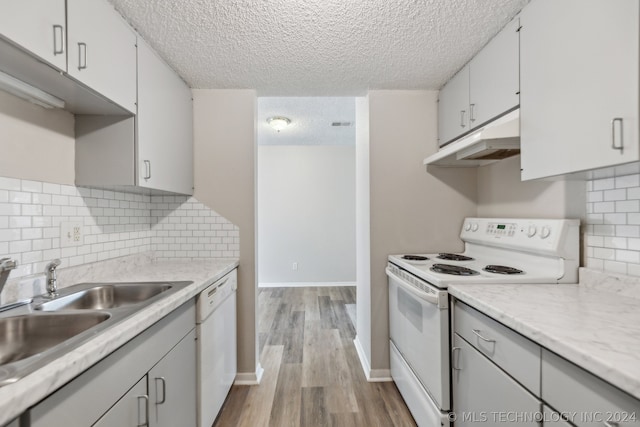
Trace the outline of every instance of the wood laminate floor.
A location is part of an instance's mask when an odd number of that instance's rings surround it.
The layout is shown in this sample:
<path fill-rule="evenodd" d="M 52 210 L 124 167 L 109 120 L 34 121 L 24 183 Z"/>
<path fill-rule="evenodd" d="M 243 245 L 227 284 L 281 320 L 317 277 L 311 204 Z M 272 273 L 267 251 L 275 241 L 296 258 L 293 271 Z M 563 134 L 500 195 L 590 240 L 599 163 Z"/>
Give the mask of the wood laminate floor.
<path fill-rule="evenodd" d="M 320 426 L 415 426 L 415 423 L 393 382 L 367 383 L 353 343 L 355 330 L 345 305 L 355 304 L 355 287 L 307 287 L 302 288 L 260 288 L 259 293 L 259 326 L 260 362 L 265 371 L 260 386 L 233 386 L 214 427 L 241 426 L 251 427 Z"/>

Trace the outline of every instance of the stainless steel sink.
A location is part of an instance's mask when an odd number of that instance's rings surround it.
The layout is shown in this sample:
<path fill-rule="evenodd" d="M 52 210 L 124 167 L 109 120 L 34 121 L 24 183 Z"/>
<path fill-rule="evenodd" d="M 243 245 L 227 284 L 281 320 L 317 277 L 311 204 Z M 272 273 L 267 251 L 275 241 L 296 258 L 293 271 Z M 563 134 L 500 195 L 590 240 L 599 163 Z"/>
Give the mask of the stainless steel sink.
<path fill-rule="evenodd" d="M 84 312 L 82 313 L 70 313 L 30 314 L 0 318 L 0 365 L 6 364 L 18 361 L 43 352 L 109 319 L 111 315 L 105 312 Z"/>
<path fill-rule="evenodd" d="M 43 303 L 35 307 L 37 310 L 50 311 L 58 311 L 64 309 L 68 309 L 79 310 L 77 309 L 101 310 L 115 308 L 137 304 L 145 301 L 171 289 L 173 286 L 166 284 L 148 284 L 106 284 L 75 292 L 68 295 L 59 297 L 49 302 Z"/>
<path fill-rule="evenodd" d="M 0 313 L 0 386 L 10 384 L 58 359 L 93 338 L 99 339 L 100 333 L 115 326 L 148 306 L 169 296 L 193 282 L 133 282 L 131 283 L 87 283 L 76 285 L 62 289 L 59 296 L 53 299 L 45 295 L 34 297 L 33 302 Z"/>

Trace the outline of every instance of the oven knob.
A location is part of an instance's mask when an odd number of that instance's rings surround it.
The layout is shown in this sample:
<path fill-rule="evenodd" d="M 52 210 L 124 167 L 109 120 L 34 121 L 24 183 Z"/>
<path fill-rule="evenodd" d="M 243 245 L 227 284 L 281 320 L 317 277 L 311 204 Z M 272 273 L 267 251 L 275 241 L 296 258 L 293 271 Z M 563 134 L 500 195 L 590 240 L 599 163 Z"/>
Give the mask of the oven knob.
<path fill-rule="evenodd" d="M 540 233 L 540 237 L 543 239 L 548 238 L 551 232 L 551 231 L 548 227 L 544 226 L 543 226 Z"/>
<path fill-rule="evenodd" d="M 537 231 L 537 227 L 534 225 L 530 225 L 528 229 L 527 235 L 529 238 L 534 237 Z"/>
<path fill-rule="evenodd" d="M 478 231 L 479 226 L 478 225 L 477 223 L 472 223 L 471 226 L 471 230 L 474 232 Z"/>
<path fill-rule="evenodd" d="M 465 223 L 464 228 L 465 231 L 470 231 L 471 229 L 471 224 L 469 223 Z"/>

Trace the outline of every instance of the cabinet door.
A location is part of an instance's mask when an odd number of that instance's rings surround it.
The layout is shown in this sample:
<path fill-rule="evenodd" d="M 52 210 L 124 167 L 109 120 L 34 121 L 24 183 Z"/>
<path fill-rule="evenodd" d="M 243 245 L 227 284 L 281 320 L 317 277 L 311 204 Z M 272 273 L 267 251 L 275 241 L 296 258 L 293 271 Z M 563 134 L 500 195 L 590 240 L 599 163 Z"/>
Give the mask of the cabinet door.
<path fill-rule="evenodd" d="M 519 103 L 519 41 L 518 34 L 519 20 L 516 18 L 510 23 L 483 48 L 472 60 L 469 65 L 470 73 L 470 96 L 469 114 L 470 128 L 480 126 L 494 118 L 517 107 Z"/>
<path fill-rule="evenodd" d="M 163 427 L 196 426 L 196 355 L 195 330 L 192 330 L 148 373 L 149 383 L 150 414 L 151 426 Z"/>
<path fill-rule="evenodd" d="M 65 0 L 0 0 L 0 35 L 58 69 L 63 71 L 67 71 L 66 40 Z"/>
<path fill-rule="evenodd" d="M 639 46 L 639 13 L 640 3 L 636 0 L 562 0 L 537 0 L 529 4 L 520 15 L 521 29 L 520 33 L 521 53 L 520 57 L 521 153 L 522 178 L 526 180 L 615 165 L 638 160 Z"/>
<path fill-rule="evenodd" d="M 449 142 L 458 136 L 469 130 L 469 67 L 465 66 L 442 88 L 439 95 L 438 114 L 438 125 L 439 145 L 442 146 Z"/>
<path fill-rule="evenodd" d="M 137 139 L 137 181 L 139 186 L 185 194 L 193 194 L 193 109 L 191 92 L 189 88 L 164 61 L 159 58 L 143 41 L 139 39 L 138 54 L 138 71 L 139 75 L 138 90 Z"/>
<path fill-rule="evenodd" d="M 564 420 L 562 418 L 559 413 L 555 412 L 545 405 L 543 405 L 543 412 L 544 416 L 543 421 L 543 427 L 571 427 L 571 424 Z"/>
<path fill-rule="evenodd" d="M 509 376 L 456 334 L 454 334 L 454 348 L 452 354 L 452 370 L 453 406 L 456 417 L 455 426 L 490 425 L 520 425 L 539 426 L 537 420 L 540 415 L 541 405 L 539 401 Z M 506 418 L 515 414 L 523 414 L 523 418 L 517 420 Z"/>
<path fill-rule="evenodd" d="M 132 113 L 136 112 L 136 35 L 106 0 L 67 0 L 68 44 L 68 73 L 79 81 Z"/>
<path fill-rule="evenodd" d="M 144 425 L 149 425 L 149 398 L 147 394 L 147 377 L 145 376 L 137 383 L 113 406 L 92 426 L 97 427 L 111 427 L 115 426 L 122 427 L 134 427 Z"/>

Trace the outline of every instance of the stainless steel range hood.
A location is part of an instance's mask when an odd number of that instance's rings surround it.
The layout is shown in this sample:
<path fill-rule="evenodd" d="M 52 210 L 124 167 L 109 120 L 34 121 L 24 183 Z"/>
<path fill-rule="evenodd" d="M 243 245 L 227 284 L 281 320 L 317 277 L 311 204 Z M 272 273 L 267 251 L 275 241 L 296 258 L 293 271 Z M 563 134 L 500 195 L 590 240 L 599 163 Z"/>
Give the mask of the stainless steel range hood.
<path fill-rule="evenodd" d="M 423 163 L 427 165 L 433 165 L 453 167 L 474 167 L 481 166 L 516 155 L 520 153 L 519 114 L 519 110 L 515 110 L 489 123 L 483 127 L 447 145 L 434 154 L 426 158 Z"/>

